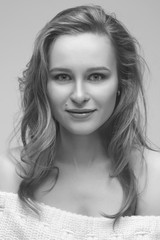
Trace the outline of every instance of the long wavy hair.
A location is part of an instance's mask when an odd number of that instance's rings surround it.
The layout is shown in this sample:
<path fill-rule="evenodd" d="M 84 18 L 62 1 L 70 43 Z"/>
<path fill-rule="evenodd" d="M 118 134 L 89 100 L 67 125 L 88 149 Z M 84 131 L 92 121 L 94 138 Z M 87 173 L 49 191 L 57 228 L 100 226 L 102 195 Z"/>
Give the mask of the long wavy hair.
<path fill-rule="evenodd" d="M 91 33 L 103 35 L 110 39 L 115 51 L 117 63 L 117 68 L 120 94 L 117 98 L 115 108 L 111 116 L 103 126 L 103 142 L 107 153 L 111 160 L 112 167 L 113 171 L 111 177 L 117 177 L 123 189 L 124 195 L 123 203 L 120 210 L 116 214 L 109 216 L 105 213 L 101 214 L 105 217 L 109 217 L 114 219 L 114 223 L 122 216 L 129 216 L 135 214 L 137 199 L 137 192 L 136 179 L 130 161 L 133 149 L 138 149 L 142 154 L 143 160 L 143 148 L 149 148 L 146 137 L 146 107 L 142 82 L 143 76 L 143 60 L 138 53 L 139 44 L 123 25 L 118 21 L 114 15 L 107 14 L 100 6 L 92 5 L 90 6 L 80 6 L 68 9 L 59 13 L 49 22 L 44 27 L 37 36 L 34 47 L 33 54 L 22 77 L 19 78 L 20 90 L 22 94 L 22 108 L 23 114 L 21 122 L 21 139 L 23 146 L 21 153 L 21 161 L 23 168 L 23 179 L 19 187 L 18 195 L 23 202 L 37 212 L 37 206 L 34 197 L 35 190 L 47 179 L 51 177 L 53 181 L 53 188 L 56 183 L 58 177 L 59 169 L 54 166 L 54 162 L 56 151 L 56 140 L 59 133 L 59 125 L 52 113 L 47 95 L 47 83 L 49 71 L 48 66 L 48 57 L 51 44 L 60 36 L 65 34 L 70 35 L 77 35 L 83 33 Z M 141 112 L 143 108 L 143 119 Z"/>

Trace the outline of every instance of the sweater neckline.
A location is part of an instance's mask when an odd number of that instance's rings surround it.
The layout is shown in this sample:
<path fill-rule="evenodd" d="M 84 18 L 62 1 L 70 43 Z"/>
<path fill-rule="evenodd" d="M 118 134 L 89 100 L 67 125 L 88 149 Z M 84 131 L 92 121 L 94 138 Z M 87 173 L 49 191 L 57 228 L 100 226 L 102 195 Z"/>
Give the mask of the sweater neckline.
<path fill-rule="evenodd" d="M 93 220 L 102 221 L 106 220 L 113 221 L 113 219 L 101 216 L 99 217 L 90 216 L 79 214 L 80 213 L 71 212 L 67 210 L 58 208 L 54 206 L 51 206 L 42 202 L 38 201 L 34 201 L 38 207 L 42 212 L 48 212 L 50 214 L 55 213 L 59 215 L 63 215 L 68 216 L 72 218 L 75 218 L 85 220 Z M 0 191 L 0 195 L 2 195 L 7 198 L 9 199 L 9 197 L 16 199 L 20 201 L 21 201 L 18 195 L 18 193 L 10 192 L 8 192 Z M 30 199 L 29 197 L 28 199 Z"/>
<path fill-rule="evenodd" d="M 62 214 L 66 216 L 68 216 L 74 219 L 80 219 L 85 221 L 86 220 L 103 221 L 113 221 L 113 219 L 101 216 L 97 217 L 91 216 L 83 215 L 79 213 L 71 212 L 67 210 L 58 208 L 56 207 L 45 204 L 46 203 L 36 201 L 36 204 L 43 210 L 41 211 L 55 212 L 60 215 Z"/>
<path fill-rule="evenodd" d="M 57 215 L 71 218 L 72 219 L 83 221 L 83 220 L 87 222 L 97 222 L 102 223 L 107 221 L 108 222 L 113 222 L 113 219 L 111 218 L 100 216 L 102 217 L 97 217 L 84 215 L 72 212 L 62 209 L 52 206 L 46 204 L 42 202 L 35 201 L 35 202 L 42 212 L 46 214 L 52 215 L 56 213 Z M 122 216 L 121 219 L 123 221 L 127 221 L 125 220 L 131 219 L 133 220 L 138 218 L 139 219 L 146 219 L 144 218 L 151 219 L 160 219 L 160 216 L 150 215 L 134 215 L 130 216 Z M 19 193 L 8 192 L 0 191 L 0 195 L 4 196 L 5 197 L 9 200 L 9 197 L 20 201 L 18 194 Z"/>

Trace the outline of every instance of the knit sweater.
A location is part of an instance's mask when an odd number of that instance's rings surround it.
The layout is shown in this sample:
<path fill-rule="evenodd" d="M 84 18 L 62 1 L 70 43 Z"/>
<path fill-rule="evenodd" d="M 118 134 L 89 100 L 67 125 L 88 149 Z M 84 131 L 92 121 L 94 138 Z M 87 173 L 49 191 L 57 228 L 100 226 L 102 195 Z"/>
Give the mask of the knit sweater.
<path fill-rule="evenodd" d="M 32 211 L 24 208 L 21 201 L 19 199 L 17 194 L 12 193 L 0 192 L 0 240 L 70 240 L 136 240 L 150 240 L 156 240 L 160 239 L 160 216 L 141 216 L 121 217 L 121 218 L 117 225 L 115 225 L 115 229 L 113 229 L 113 220 L 108 218 L 100 217 L 93 217 L 85 216 L 74 213 L 72 213 L 42 204 L 38 203 L 41 211 L 39 217 Z"/>

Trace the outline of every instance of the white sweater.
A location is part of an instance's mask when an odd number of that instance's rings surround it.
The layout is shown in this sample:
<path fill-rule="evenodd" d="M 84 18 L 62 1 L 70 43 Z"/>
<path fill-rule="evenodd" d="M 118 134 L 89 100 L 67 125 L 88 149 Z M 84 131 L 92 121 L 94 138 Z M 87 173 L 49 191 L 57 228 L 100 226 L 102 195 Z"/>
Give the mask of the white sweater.
<path fill-rule="evenodd" d="M 124 240 L 160 240 L 160 217 L 153 216 L 149 216 L 141 217 L 143 216 L 122 217 L 117 225 L 113 231 L 112 224 L 113 220 L 107 218 L 99 217 L 90 217 L 68 212 L 52 207 L 47 206 L 43 204 L 39 204 L 41 210 L 40 218 L 29 210 L 26 212 L 22 206 L 17 194 L 0 192 L 0 240 L 119 240 L 123 239 Z"/>

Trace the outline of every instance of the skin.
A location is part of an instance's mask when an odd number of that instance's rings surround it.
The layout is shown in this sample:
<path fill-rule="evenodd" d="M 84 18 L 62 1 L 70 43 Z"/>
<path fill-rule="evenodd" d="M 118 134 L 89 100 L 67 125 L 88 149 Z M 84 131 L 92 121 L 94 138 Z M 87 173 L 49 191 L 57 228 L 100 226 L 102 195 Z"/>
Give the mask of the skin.
<path fill-rule="evenodd" d="M 109 39 L 105 36 L 89 33 L 85 33 L 77 35 L 65 35 L 61 36 L 51 45 L 49 55 L 49 64 L 50 76 L 48 80 L 47 88 L 48 96 L 53 114 L 59 123 L 60 125 L 60 135 L 58 140 L 57 153 L 60 162 L 73 164 L 77 169 L 91 167 L 102 162 L 106 163 L 106 156 L 102 147 L 99 129 L 108 119 L 111 115 L 114 109 L 117 95 L 118 83 L 116 60 L 113 48 Z M 88 119 L 78 120 L 73 117 L 64 110 L 69 109 L 77 108 L 75 109 L 97 109 Z"/>

